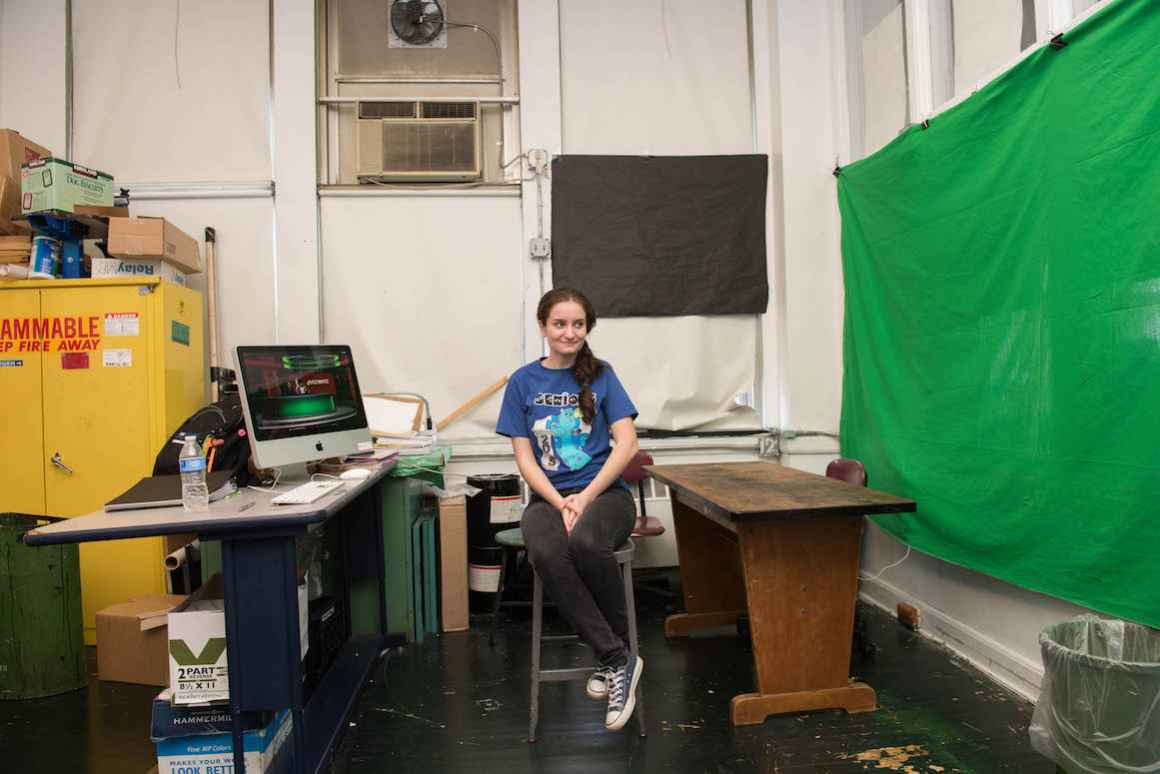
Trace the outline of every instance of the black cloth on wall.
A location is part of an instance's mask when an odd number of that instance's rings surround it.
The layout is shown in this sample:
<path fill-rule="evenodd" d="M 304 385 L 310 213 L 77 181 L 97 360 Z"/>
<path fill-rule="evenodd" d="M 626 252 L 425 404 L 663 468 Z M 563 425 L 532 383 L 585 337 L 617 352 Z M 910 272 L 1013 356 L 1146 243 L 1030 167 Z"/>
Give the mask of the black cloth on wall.
<path fill-rule="evenodd" d="M 554 287 L 576 286 L 590 298 L 601 317 L 753 314 L 765 313 L 768 302 L 765 231 L 767 156 L 759 155 L 661 157 L 566 155 L 555 157 L 552 166 L 552 258 Z"/>

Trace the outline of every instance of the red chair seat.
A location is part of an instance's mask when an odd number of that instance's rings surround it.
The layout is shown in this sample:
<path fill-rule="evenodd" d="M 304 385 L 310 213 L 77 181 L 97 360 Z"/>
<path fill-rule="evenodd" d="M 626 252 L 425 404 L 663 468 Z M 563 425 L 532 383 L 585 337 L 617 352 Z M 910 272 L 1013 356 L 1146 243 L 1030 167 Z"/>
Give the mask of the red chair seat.
<path fill-rule="evenodd" d="M 653 537 L 663 535 L 665 531 L 665 527 L 657 517 L 644 516 L 638 519 L 635 527 L 632 532 L 632 536 L 637 537 Z"/>

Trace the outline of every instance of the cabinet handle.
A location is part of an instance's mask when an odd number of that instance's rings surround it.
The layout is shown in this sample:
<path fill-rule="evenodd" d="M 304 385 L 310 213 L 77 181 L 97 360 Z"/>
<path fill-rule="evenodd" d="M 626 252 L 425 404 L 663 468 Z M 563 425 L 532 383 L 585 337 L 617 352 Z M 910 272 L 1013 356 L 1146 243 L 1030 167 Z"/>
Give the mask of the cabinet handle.
<path fill-rule="evenodd" d="M 55 452 L 50 461 L 53 465 L 67 474 L 71 475 L 75 472 L 70 467 L 63 463 L 60 452 Z"/>

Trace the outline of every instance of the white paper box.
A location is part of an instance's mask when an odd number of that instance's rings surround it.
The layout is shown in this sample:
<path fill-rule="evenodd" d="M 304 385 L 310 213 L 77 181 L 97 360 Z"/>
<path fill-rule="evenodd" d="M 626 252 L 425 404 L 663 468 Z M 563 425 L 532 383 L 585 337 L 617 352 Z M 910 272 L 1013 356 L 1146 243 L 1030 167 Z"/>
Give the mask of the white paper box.
<path fill-rule="evenodd" d="M 156 276 L 162 279 L 182 286 L 186 286 L 186 275 L 178 269 L 165 261 L 144 259 L 140 260 L 126 260 L 111 258 L 92 258 L 92 278 L 151 277 Z"/>

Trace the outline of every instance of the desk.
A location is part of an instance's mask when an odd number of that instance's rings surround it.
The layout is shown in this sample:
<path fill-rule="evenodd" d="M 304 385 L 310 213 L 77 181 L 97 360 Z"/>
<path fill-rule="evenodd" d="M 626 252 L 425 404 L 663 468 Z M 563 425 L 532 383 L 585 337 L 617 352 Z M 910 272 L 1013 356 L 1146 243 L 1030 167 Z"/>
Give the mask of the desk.
<path fill-rule="evenodd" d="M 380 486 L 389 469 L 383 466 L 366 479 L 351 482 L 309 505 L 272 506 L 272 494 L 245 488 L 236 495 L 212 504 L 207 513 L 187 513 L 176 507 L 107 513 L 100 511 L 29 531 L 23 539 L 29 545 L 81 542 L 195 532 L 204 540 L 221 540 L 230 700 L 233 723 L 235 773 L 244 774 L 241 712 L 290 708 L 294 722 L 289 745 L 292 772 L 323 772 L 348 715 L 385 643 L 386 616 Z M 347 642 L 309 700 L 304 702 L 298 616 L 295 538 L 305 533 L 308 526 L 338 517 L 342 526 L 340 542 L 343 572 L 340 593 L 350 612 L 352 579 L 373 578 L 378 592 L 378 632 L 351 636 L 351 615 L 347 614 Z"/>
<path fill-rule="evenodd" d="M 758 692 L 736 695 L 731 702 L 732 725 L 758 724 L 771 714 L 835 708 L 857 713 L 877 708 L 874 689 L 849 678 L 853 620 L 857 592 L 862 515 L 914 511 L 914 501 L 775 464 L 763 462 L 646 466 L 646 473 L 669 486 L 680 560 L 680 571 L 687 612 L 669 616 L 665 622 L 666 637 L 683 636 L 697 630 L 735 624 L 742 614 L 749 615 Z"/>

